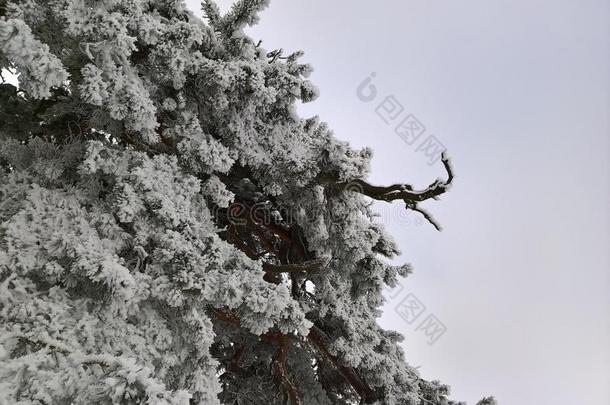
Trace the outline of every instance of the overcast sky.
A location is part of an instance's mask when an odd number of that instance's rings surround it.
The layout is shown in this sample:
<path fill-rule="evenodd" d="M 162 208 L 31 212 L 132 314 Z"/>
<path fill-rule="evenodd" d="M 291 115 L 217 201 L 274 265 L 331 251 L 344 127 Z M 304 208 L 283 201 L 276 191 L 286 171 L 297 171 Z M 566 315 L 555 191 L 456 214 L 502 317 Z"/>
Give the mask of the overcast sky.
<path fill-rule="evenodd" d="M 370 180 L 376 183 L 410 182 L 422 186 L 444 174 L 441 163 L 429 165 L 426 155 L 394 134 L 394 120 L 387 125 L 375 112 L 378 103 L 391 94 L 404 108 L 399 120 L 411 113 L 426 129 L 419 142 L 431 134 L 449 150 L 457 177 L 451 192 L 426 206 L 446 228 L 440 233 L 411 215 L 405 217 L 398 206 L 379 206 L 383 220 L 403 250 L 401 260 L 412 263 L 416 272 L 403 283 L 404 290 L 388 303 L 381 324 L 404 334 L 407 359 L 428 378 L 437 378 L 452 386 L 453 398 L 474 403 L 484 395 L 494 394 L 502 405 L 543 405 L 610 404 L 610 217 L 609 121 L 610 105 L 610 4 L 600 0 L 507 0 L 425 1 L 275 0 L 261 16 L 261 23 L 248 31 L 268 49 L 305 50 L 304 60 L 314 66 L 313 81 L 322 93 L 316 102 L 301 107 L 302 116 L 317 114 L 333 128 L 337 137 L 351 142 L 354 147 L 371 146 L 375 152 Z M 408 325 L 393 309 L 411 291 L 427 308 L 418 321 Z M 417 324 L 431 313 L 448 329 L 432 346 Z M 367 103 L 357 97 L 357 86 L 373 71 L 377 98 Z M 198 14 L 198 0 L 187 1 Z M 225 9 L 231 1 L 218 2 Z"/>

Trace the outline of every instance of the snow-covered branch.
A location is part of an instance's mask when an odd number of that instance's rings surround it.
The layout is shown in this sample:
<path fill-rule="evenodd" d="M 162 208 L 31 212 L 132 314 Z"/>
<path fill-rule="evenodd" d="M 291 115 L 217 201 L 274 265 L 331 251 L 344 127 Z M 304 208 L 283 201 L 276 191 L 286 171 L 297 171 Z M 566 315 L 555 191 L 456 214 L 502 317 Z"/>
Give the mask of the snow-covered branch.
<path fill-rule="evenodd" d="M 375 403 L 378 399 L 377 393 L 360 377 L 355 369 L 346 366 L 341 363 L 338 358 L 330 353 L 324 338 L 324 332 L 314 325 L 310 330 L 307 338 L 314 348 L 323 355 L 323 358 L 329 362 L 353 388 L 357 392 L 364 404 L 370 404 Z"/>
<path fill-rule="evenodd" d="M 323 360 L 327 362 L 337 371 L 362 399 L 363 403 L 367 404 L 371 404 L 380 399 L 378 395 L 357 372 L 354 368 L 343 365 L 340 360 L 329 351 L 324 332 L 319 327 L 314 325 L 310 330 L 306 338 L 313 348 L 322 355 Z M 267 332 L 259 337 L 268 340 L 277 340 L 279 346 L 276 360 L 273 362 L 277 372 L 282 374 L 282 380 L 285 375 L 285 370 L 283 366 L 279 368 L 278 362 L 284 364 L 286 360 L 288 339 L 296 338 L 293 336 L 280 333 Z M 210 312 L 218 319 L 241 328 L 241 322 L 238 316 L 232 311 L 221 310 L 214 308 L 210 308 Z M 301 404 L 296 388 L 289 380 L 285 381 L 283 379 L 282 383 L 287 390 L 293 404 Z"/>

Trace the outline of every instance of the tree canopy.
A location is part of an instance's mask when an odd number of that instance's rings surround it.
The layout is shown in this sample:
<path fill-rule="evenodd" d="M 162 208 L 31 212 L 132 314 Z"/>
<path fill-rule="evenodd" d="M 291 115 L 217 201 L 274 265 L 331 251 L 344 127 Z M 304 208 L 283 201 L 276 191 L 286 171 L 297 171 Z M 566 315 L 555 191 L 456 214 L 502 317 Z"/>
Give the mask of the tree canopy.
<path fill-rule="evenodd" d="M 375 186 L 366 181 L 372 151 L 356 150 L 336 138 L 319 118 L 299 118 L 295 103 L 313 101 L 318 91 L 307 79 L 312 67 L 299 62 L 302 52 L 269 51 L 243 33 L 246 26 L 257 23 L 257 13 L 267 5 L 267 0 L 239 0 L 223 15 L 212 0 L 203 1 L 204 20 L 199 19 L 178 0 L 0 0 L 0 69 L 18 74 L 18 87 L 1 80 L 0 89 L 0 403 L 23 404 L 380 404 L 450 404 L 447 385 L 424 380 L 405 361 L 398 333 L 381 329 L 376 322 L 383 303 L 382 290 L 410 272 L 409 265 L 393 266 L 383 261 L 399 254 L 398 247 L 375 219 L 370 200 L 397 201 L 431 219 L 417 204 L 445 193 L 453 179 L 448 158 L 442 158 L 448 175 L 420 191 L 406 184 Z"/>

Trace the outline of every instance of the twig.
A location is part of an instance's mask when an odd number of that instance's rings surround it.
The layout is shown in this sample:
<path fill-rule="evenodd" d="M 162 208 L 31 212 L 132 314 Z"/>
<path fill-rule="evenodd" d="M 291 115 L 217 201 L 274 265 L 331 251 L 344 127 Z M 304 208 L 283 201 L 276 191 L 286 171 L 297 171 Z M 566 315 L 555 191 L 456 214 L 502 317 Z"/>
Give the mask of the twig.
<path fill-rule="evenodd" d="M 420 213 L 428 222 L 434 226 L 437 231 L 442 231 L 442 227 L 427 211 L 422 208 L 419 208 L 416 204 L 412 204 L 410 207 L 407 203 L 407 208 Z"/>

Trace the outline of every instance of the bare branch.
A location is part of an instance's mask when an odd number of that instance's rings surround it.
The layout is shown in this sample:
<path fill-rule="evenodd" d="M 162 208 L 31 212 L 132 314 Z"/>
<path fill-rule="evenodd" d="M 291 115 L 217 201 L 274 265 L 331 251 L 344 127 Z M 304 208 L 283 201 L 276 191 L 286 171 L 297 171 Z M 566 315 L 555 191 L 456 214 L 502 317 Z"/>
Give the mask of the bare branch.
<path fill-rule="evenodd" d="M 336 184 L 342 186 L 351 191 L 355 191 L 374 199 L 389 202 L 397 200 L 403 200 L 406 204 L 415 203 L 436 198 L 447 191 L 453 180 L 453 174 L 451 164 L 449 159 L 444 152 L 441 159 L 447 172 L 448 176 L 446 181 L 437 180 L 424 189 L 418 191 L 413 189 L 412 185 L 404 184 L 395 184 L 387 187 L 372 185 L 361 179 L 356 179 L 349 182 Z"/>
<path fill-rule="evenodd" d="M 407 209 L 411 209 L 411 210 L 419 212 L 428 222 L 434 226 L 437 231 L 442 231 L 442 227 L 427 211 L 422 208 L 419 208 L 416 204 L 412 204 L 411 206 L 407 205 Z"/>
<path fill-rule="evenodd" d="M 418 212 L 439 231 L 442 230 L 441 226 L 437 223 L 431 215 L 423 209 L 418 207 L 417 203 L 430 199 L 436 199 L 448 190 L 452 183 L 454 177 L 450 160 L 444 151 L 442 157 L 442 163 L 447 172 L 447 181 L 437 180 L 422 190 L 414 190 L 412 186 L 408 184 L 395 184 L 388 186 L 377 186 L 369 183 L 362 179 L 357 179 L 347 182 L 334 183 L 338 186 L 347 191 L 356 192 L 377 200 L 391 202 L 398 200 L 402 200 L 405 204 L 407 208 Z M 318 179 L 322 182 L 331 183 L 335 182 L 332 177 L 322 177 Z"/>

